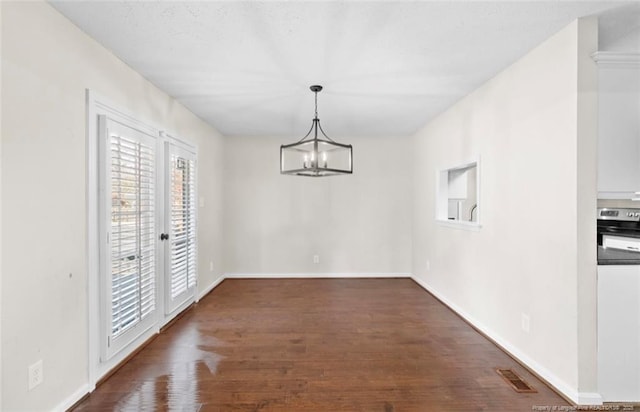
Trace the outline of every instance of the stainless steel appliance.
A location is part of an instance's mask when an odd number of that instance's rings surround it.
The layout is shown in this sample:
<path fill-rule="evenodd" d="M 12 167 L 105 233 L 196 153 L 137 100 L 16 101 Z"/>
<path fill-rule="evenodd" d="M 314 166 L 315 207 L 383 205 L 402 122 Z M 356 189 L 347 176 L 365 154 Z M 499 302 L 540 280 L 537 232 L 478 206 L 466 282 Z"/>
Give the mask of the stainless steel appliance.
<path fill-rule="evenodd" d="M 640 209 L 620 208 L 598 208 L 598 215 L 597 227 L 598 265 L 640 265 Z"/>

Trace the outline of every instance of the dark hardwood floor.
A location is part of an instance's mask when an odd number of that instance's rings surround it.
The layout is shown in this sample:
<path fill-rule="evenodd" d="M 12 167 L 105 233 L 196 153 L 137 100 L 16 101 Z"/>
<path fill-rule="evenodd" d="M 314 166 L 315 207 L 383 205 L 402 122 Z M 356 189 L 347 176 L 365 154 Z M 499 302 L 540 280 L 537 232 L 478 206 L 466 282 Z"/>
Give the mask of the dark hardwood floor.
<path fill-rule="evenodd" d="M 226 280 L 108 379 L 77 407 L 75 411 L 163 411 L 382 411 L 531 411 L 533 406 L 569 404 L 410 279 L 274 279 L 270 280 Z M 494 371 L 496 367 L 512 368 L 539 392 L 518 394 Z"/>

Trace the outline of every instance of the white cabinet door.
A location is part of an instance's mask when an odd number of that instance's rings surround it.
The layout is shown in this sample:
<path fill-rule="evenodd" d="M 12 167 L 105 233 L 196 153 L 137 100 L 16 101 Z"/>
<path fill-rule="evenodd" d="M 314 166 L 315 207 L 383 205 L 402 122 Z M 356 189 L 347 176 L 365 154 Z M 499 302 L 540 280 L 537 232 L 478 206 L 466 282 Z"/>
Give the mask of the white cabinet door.
<path fill-rule="evenodd" d="M 598 186 L 599 198 L 620 199 L 640 198 L 640 179 L 640 68 L 619 67 L 607 65 L 599 68 L 599 100 L 598 161 Z"/>
<path fill-rule="evenodd" d="M 598 390 L 605 402 L 640 402 L 640 266 L 633 265 L 609 266 L 598 266 L 598 317 L 597 321 L 598 339 Z"/>

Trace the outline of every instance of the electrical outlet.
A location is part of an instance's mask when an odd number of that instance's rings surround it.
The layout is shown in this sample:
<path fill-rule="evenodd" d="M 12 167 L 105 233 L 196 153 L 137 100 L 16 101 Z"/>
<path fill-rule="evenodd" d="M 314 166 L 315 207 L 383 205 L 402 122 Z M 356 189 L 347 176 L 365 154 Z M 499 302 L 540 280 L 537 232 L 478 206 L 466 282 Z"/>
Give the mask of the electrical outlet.
<path fill-rule="evenodd" d="M 529 333 L 530 331 L 530 317 L 527 315 L 523 313 L 521 315 L 521 327 L 524 332 Z"/>
<path fill-rule="evenodd" d="M 200 208 L 204 208 L 205 206 L 205 199 L 204 197 L 200 197 L 199 200 L 199 206 Z"/>
<path fill-rule="evenodd" d="M 43 364 L 42 359 L 33 364 L 28 367 L 28 390 L 30 391 L 32 390 L 43 382 Z"/>
<path fill-rule="evenodd" d="M 428 259 L 426 262 L 425 268 L 426 266 L 426 271 L 429 271 L 430 269 L 430 262 Z"/>
<path fill-rule="evenodd" d="M 214 268 L 214 266 L 213 261 L 210 261 L 209 264 L 209 268 L 210 272 L 213 272 Z"/>
<path fill-rule="evenodd" d="M 313 263 L 315 264 L 319 264 L 320 260 L 320 259 L 319 255 L 314 255 L 313 258 Z"/>

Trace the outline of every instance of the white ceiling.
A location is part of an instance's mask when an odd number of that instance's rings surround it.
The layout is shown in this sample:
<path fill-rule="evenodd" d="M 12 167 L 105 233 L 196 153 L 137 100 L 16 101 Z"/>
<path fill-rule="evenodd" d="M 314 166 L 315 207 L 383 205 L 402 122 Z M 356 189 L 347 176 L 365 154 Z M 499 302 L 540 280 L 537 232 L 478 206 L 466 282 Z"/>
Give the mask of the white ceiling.
<path fill-rule="evenodd" d="M 313 115 L 313 95 L 307 87 L 320 83 L 325 89 L 319 96 L 319 114 L 325 131 L 332 137 L 389 135 L 396 136 L 413 134 L 428 121 L 576 18 L 601 12 L 623 4 L 610 1 L 553 1 L 364 2 L 139 2 L 135 1 L 105 2 L 54 1 L 53 6 L 129 65 L 225 135 L 232 136 L 264 135 L 302 137 L 310 126 Z"/>

